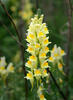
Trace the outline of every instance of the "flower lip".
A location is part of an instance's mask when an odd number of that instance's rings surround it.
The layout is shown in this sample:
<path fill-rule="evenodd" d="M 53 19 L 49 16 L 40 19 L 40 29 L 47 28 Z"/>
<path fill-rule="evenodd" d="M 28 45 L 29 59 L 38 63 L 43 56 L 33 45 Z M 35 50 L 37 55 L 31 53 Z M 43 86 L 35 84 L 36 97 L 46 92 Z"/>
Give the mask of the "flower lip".
<path fill-rule="evenodd" d="M 39 56 L 42 57 L 46 57 L 46 53 L 43 53 Z"/>
<path fill-rule="evenodd" d="M 40 48 L 40 44 L 36 43 L 35 46 L 35 48 Z"/>
<path fill-rule="evenodd" d="M 45 98 L 43 94 L 40 95 L 40 100 L 45 100 Z"/>
<path fill-rule="evenodd" d="M 29 79 L 33 79 L 33 75 L 32 72 L 29 71 L 26 76 L 27 77 L 23 77 Z"/>
<path fill-rule="evenodd" d="M 45 62 L 41 64 L 41 68 L 44 68 L 42 69 L 47 68 L 49 67 L 49 66 L 47 61 L 45 61 Z"/>
<path fill-rule="evenodd" d="M 38 35 L 38 37 L 40 37 L 44 36 L 44 33 L 43 32 L 39 32 Z"/>
<path fill-rule="evenodd" d="M 39 69 L 35 69 L 34 72 L 34 76 L 40 76 L 41 74 L 41 70 Z"/>
<path fill-rule="evenodd" d="M 33 61 L 37 60 L 36 59 L 36 57 L 34 56 L 30 56 L 29 59 Z"/>
<path fill-rule="evenodd" d="M 27 61 L 28 64 L 32 64 L 32 62 L 31 61 Z"/>
<path fill-rule="evenodd" d="M 54 59 L 51 55 L 49 58 L 49 61 L 53 62 L 54 60 Z"/>

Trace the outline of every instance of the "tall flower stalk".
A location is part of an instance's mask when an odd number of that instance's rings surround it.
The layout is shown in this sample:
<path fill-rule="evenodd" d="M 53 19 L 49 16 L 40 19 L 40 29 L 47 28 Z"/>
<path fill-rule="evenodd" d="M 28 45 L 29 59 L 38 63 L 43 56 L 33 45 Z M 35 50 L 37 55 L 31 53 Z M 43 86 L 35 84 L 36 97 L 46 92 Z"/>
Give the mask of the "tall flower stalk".
<path fill-rule="evenodd" d="M 51 50 L 50 51 L 48 47 L 51 42 L 49 40 L 49 35 L 47 38 L 47 34 L 49 34 L 49 31 L 46 25 L 46 23 L 43 23 L 43 16 L 42 14 L 39 18 L 38 15 L 35 15 L 35 17 L 31 19 L 31 23 L 30 23 L 27 35 L 27 40 L 26 38 L 28 49 L 27 47 L 27 52 L 31 53 L 30 54 L 30 55 L 27 62 L 26 63 L 26 67 L 28 67 L 28 72 L 25 78 L 29 79 L 31 83 L 31 84 L 33 88 L 34 80 L 36 80 L 38 89 L 37 92 L 38 96 L 40 100 L 46 100 L 45 96 L 44 98 L 43 89 L 44 91 L 43 83 L 43 79 L 46 79 L 46 81 L 48 77 L 49 79 L 49 74 L 47 70 L 47 69 L 52 67 L 49 66 L 49 62 L 55 63 L 59 64 L 59 68 L 63 67 L 62 66 L 60 62 L 60 59 L 61 61 L 63 55 L 65 54 L 63 50 L 59 47 L 60 48 L 55 47 L 57 46 L 55 45 L 52 51 Z M 51 55 L 48 60 L 47 54 L 49 51 L 50 53 L 51 51 Z M 39 87 L 38 85 L 39 83 Z"/>

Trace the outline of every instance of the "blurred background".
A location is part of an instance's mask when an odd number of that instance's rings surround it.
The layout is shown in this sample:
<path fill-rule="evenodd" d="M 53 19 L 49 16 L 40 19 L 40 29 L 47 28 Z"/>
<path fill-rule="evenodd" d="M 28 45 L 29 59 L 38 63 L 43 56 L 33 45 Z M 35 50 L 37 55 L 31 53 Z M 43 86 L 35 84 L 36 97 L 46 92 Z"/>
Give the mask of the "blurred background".
<path fill-rule="evenodd" d="M 68 84 L 68 88 L 69 92 L 68 100 L 72 100 L 73 98 L 73 42 L 72 38 L 69 42 L 69 25 L 68 12 L 67 5 L 65 1 L 66 0 L 2 0 L 2 1 L 7 9 L 18 29 L 22 38 L 22 42 L 26 49 L 26 43 L 25 39 L 26 39 L 27 30 L 29 26 L 31 20 L 30 19 L 36 14 L 44 14 L 44 22 L 48 23 L 47 24 L 47 26 L 50 32 L 49 34 L 50 40 L 52 43 L 53 44 L 49 47 L 52 48 L 54 44 L 58 44 L 57 45 L 62 47 L 65 51 L 67 54 L 68 46 L 70 47 L 70 48 L 68 56 L 69 65 L 68 82 L 66 80 L 63 76 L 61 76 L 62 80 L 60 83 L 58 80 L 58 82 L 64 93 L 66 92 L 65 85 Z M 11 62 L 15 63 L 14 64 L 15 70 L 14 74 L 10 75 L 8 78 L 8 84 L 6 89 L 5 87 L 2 80 L 0 78 L 0 100 L 25 100 L 25 88 L 24 79 L 24 75 L 22 67 L 22 63 L 20 55 L 21 55 L 19 47 L 17 43 L 11 36 L 7 30 L 5 29 L 4 25 L 6 25 L 13 35 L 18 39 L 16 33 L 16 32 L 8 17 L 3 9 L 0 4 L 0 7 L 0 45 L 0 57 L 5 56 L 8 63 Z M 63 100 L 58 91 L 51 79 L 48 87 L 48 91 L 46 94 L 46 96 L 47 100 Z M 36 89 L 35 88 L 32 92 L 30 84 L 28 84 L 29 88 L 28 93 L 28 100 L 39 100 L 36 98 L 36 94 L 34 94 L 34 90 L 36 93 Z M 73 26 L 73 18 L 71 15 L 71 26 L 72 28 Z M 26 52 L 25 52 L 24 54 L 25 58 L 25 62 L 27 59 L 26 59 L 28 56 Z M 64 63 L 66 63 L 67 59 L 67 55 L 64 60 Z M 66 65 L 64 68 L 64 71 L 67 70 Z M 71 33 L 73 32 L 73 30 L 71 27 Z M 73 34 L 71 34 L 70 38 L 71 37 L 73 37 Z M 71 2 L 71 4 L 73 4 L 73 0 Z"/>

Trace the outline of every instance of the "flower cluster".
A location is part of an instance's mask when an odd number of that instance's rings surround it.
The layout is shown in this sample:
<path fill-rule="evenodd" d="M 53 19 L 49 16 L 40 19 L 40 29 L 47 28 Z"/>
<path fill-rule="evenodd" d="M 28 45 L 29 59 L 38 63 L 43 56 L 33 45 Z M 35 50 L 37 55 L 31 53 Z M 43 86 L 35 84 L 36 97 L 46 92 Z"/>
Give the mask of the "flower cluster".
<path fill-rule="evenodd" d="M 54 64 L 58 64 L 58 69 L 61 71 L 63 71 L 62 59 L 65 54 L 64 50 L 61 49 L 61 47 L 57 47 L 56 43 L 51 51 L 51 56 L 49 57 L 49 61 L 53 63 Z"/>
<path fill-rule="evenodd" d="M 30 81 L 33 86 L 34 79 L 38 80 L 37 81 L 37 82 L 42 81 L 40 80 L 49 76 L 47 72 L 47 68 L 49 68 L 48 62 L 46 58 L 47 58 L 46 54 L 49 52 L 49 48 L 47 47 L 51 42 L 48 41 L 49 37 L 46 37 L 46 36 L 49 32 L 46 26 L 46 23 L 42 23 L 43 19 L 43 15 L 42 14 L 40 18 L 38 18 L 37 14 L 32 20 L 32 22 L 31 22 L 28 30 L 27 39 L 26 39 L 28 43 L 28 47 L 27 50 L 31 55 L 28 60 L 26 64 L 27 67 L 30 68 L 30 71 L 28 71 L 26 78 L 30 80 Z M 44 96 L 45 95 L 41 94 L 40 98 L 44 98 Z M 41 99 L 39 100 L 43 100 L 45 99 Z"/>
<path fill-rule="evenodd" d="M 28 42 L 27 47 L 28 45 L 27 52 L 31 53 L 30 54 L 30 55 L 27 62 L 26 63 L 26 67 L 29 69 L 27 74 L 25 78 L 29 79 L 32 85 L 33 88 L 34 81 L 35 79 L 37 80 L 37 84 L 41 85 L 41 84 L 43 80 L 44 79 L 45 79 L 49 78 L 49 74 L 47 70 L 49 68 L 51 68 L 48 63 L 48 61 L 55 62 L 57 61 L 58 62 L 63 58 L 61 57 L 65 55 L 65 54 L 63 50 L 59 47 L 57 49 L 57 46 L 55 45 L 52 51 L 50 49 L 49 51 L 48 45 L 52 42 L 49 42 L 49 37 L 47 37 L 47 34 L 49 34 L 49 32 L 47 28 L 46 23 L 41 22 L 43 21 L 43 15 L 41 15 L 39 19 L 38 15 L 35 15 L 35 17 L 31 19 L 31 23 L 30 23 L 27 35 L 27 37 L 26 41 Z M 41 100 L 46 100 L 44 96 L 42 90 L 43 92 L 43 86 L 42 88 L 40 87 L 39 87 L 37 92 L 40 99 Z M 47 54 L 48 52 L 52 52 L 51 53 L 51 55 L 48 60 Z M 60 67 L 61 69 L 61 64 L 59 63 L 58 63 Z"/>
<path fill-rule="evenodd" d="M 7 67 L 7 64 L 5 58 L 6 57 L 1 57 L 0 60 L 0 76 L 5 79 L 8 75 L 10 73 L 14 72 L 14 68 L 12 63 L 9 63 Z"/>

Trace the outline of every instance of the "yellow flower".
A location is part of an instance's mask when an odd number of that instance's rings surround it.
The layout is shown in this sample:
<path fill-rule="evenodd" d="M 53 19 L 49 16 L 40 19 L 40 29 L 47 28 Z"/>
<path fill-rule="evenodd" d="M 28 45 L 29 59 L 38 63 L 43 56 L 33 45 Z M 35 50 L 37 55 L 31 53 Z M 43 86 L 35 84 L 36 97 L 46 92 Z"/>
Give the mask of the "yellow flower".
<path fill-rule="evenodd" d="M 56 53 L 55 52 L 54 57 L 58 57 L 59 55 Z"/>
<path fill-rule="evenodd" d="M 35 69 L 34 72 L 34 76 L 41 76 L 41 72 L 40 69 Z"/>
<path fill-rule="evenodd" d="M 46 27 L 45 26 L 44 31 L 48 31 L 48 28 Z"/>
<path fill-rule="evenodd" d="M 32 68 L 32 61 L 28 60 L 26 64 L 24 65 L 30 68 Z"/>
<path fill-rule="evenodd" d="M 45 40 L 46 38 L 45 34 L 42 39 Z"/>
<path fill-rule="evenodd" d="M 44 47 L 40 50 L 43 52 L 47 54 L 50 50 L 49 49 L 47 46 L 42 46 Z"/>
<path fill-rule="evenodd" d="M 33 78 L 33 73 L 29 71 L 26 76 L 27 77 L 23 77 L 25 78 L 29 80 L 30 80 L 30 82 L 33 88 L 34 76 Z"/>
<path fill-rule="evenodd" d="M 34 46 L 28 45 L 27 51 L 32 54 L 34 55 L 35 53 L 35 51 L 33 47 Z"/>
<path fill-rule="evenodd" d="M 63 51 L 60 47 L 56 47 L 58 46 L 56 45 L 55 44 L 51 52 L 51 56 L 54 57 L 55 61 L 57 62 L 62 59 L 62 58 L 65 54 L 64 49 Z"/>
<path fill-rule="evenodd" d="M 31 61 L 36 61 L 36 57 L 34 56 L 30 56 L 29 59 Z"/>
<path fill-rule="evenodd" d="M 49 49 L 48 47 L 45 47 L 44 50 L 46 53 L 50 50 Z"/>
<path fill-rule="evenodd" d="M 40 100 L 46 100 L 43 94 L 40 95 Z"/>
<path fill-rule="evenodd" d="M 13 72 L 14 70 L 13 64 L 11 62 L 8 66 L 7 68 L 6 66 L 6 62 L 5 57 L 1 57 L 0 60 L 0 74 L 1 78 L 5 80 L 9 73 Z"/>
<path fill-rule="evenodd" d="M 44 35 L 43 31 L 42 33 L 41 31 L 39 34 L 38 32 L 38 37 L 43 37 Z"/>
<path fill-rule="evenodd" d="M 36 43 L 35 46 L 35 48 L 39 49 L 40 48 L 40 44 Z"/>
<path fill-rule="evenodd" d="M 27 62 L 29 65 L 33 63 L 30 61 Z"/>
<path fill-rule="evenodd" d="M 2 76 L 5 72 L 6 74 L 6 70 L 4 66 L 0 66 L 0 73 Z"/>
<path fill-rule="evenodd" d="M 35 43 L 34 45 L 35 51 L 35 55 L 38 55 L 40 48 L 40 44 L 39 43 Z"/>
<path fill-rule="evenodd" d="M 29 79 L 33 79 L 33 77 L 32 73 L 29 72 L 29 74 L 28 72 L 26 78 Z"/>
<path fill-rule="evenodd" d="M 63 51 L 61 48 L 61 55 L 65 55 L 64 49 Z"/>
<path fill-rule="evenodd" d="M 49 57 L 49 61 L 52 62 L 54 61 L 54 58 L 53 57 Z"/>
<path fill-rule="evenodd" d="M 45 69 L 44 68 L 42 75 L 43 78 L 48 76 L 47 70 Z"/>
<path fill-rule="evenodd" d="M 35 42 L 35 36 L 34 35 L 29 33 L 27 36 L 27 40 L 26 38 L 27 42 L 32 43 L 34 40 Z"/>
<path fill-rule="evenodd" d="M 46 46 L 50 44 L 51 42 L 50 43 L 47 36 L 45 40 L 44 38 L 44 41 L 42 43 L 43 46 Z"/>
<path fill-rule="evenodd" d="M 61 72 L 63 69 L 63 65 L 60 63 L 58 63 L 58 68 Z"/>
<path fill-rule="evenodd" d="M 41 53 L 40 56 L 40 58 L 46 58 L 46 53 Z"/>
<path fill-rule="evenodd" d="M 14 72 L 14 67 L 12 63 L 10 63 L 7 68 L 7 71 L 10 72 Z"/>
<path fill-rule="evenodd" d="M 49 43 L 48 39 L 44 40 L 44 43 L 45 45 Z"/>
<path fill-rule="evenodd" d="M 33 48 L 32 47 L 28 47 L 28 51 L 33 51 Z"/>
<path fill-rule="evenodd" d="M 26 66 L 32 70 L 36 68 L 37 68 L 37 62 L 35 62 L 28 60 L 25 65 Z"/>
<path fill-rule="evenodd" d="M 42 93 L 40 96 L 40 99 L 44 100 L 42 99 L 44 99 L 44 95 Z"/>
<path fill-rule="evenodd" d="M 48 66 L 48 63 L 46 62 L 44 62 L 43 66 Z"/>
<path fill-rule="evenodd" d="M 45 27 L 44 26 L 43 31 L 46 35 L 47 33 L 48 35 L 49 31 L 47 27 Z M 45 26 L 45 22 L 44 25 Z"/>
<path fill-rule="evenodd" d="M 41 66 L 41 68 L 48 68 L 49 66 L 48 67 L 48 62 L 45 61 Z"/>
<path fill-rule="evenodd" d="M 33 34 L 29 34 L 29 37 L 32 39 L 34 39 L 34 35 Z"/>

